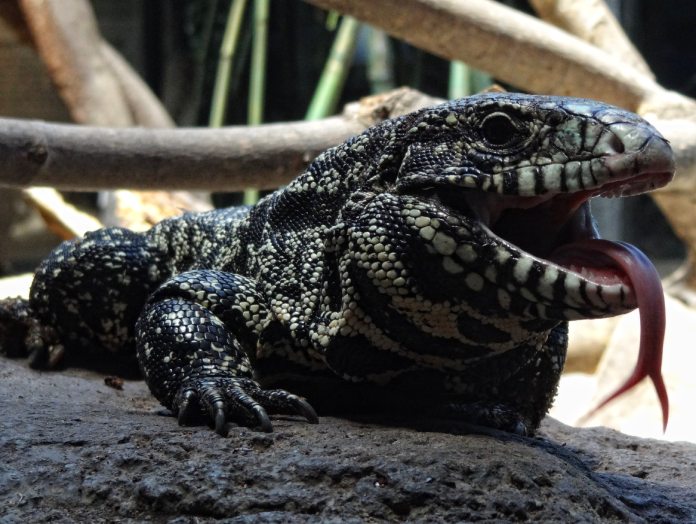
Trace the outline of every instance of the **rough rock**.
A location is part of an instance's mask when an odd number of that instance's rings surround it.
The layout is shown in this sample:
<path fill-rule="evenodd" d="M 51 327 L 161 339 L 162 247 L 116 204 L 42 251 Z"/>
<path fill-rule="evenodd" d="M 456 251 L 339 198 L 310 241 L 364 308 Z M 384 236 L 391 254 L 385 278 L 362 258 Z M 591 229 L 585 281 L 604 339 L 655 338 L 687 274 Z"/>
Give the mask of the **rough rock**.
<path fill-rule="evenodd" d="M 274 418 L 276 431 L 269 435 L 245 428 L 233 428 L 229 437 L 223 440 L 206 427 L 181 427 L 152 400 L 143 382 L 126 380 L 121 391 L 107 386 L 102 375 L 79 370 L 38 374 L 20 362 L 0 358 L 0 522 L 299 522 L 458 521 L 503 522 L 525 521 L 566 522 L 696 522 L 696 445 L 645 440 L 602 428 L 574 429 L 549 419 L 536 439 L 496 433 L 471 433 L 442 421 L 419 422 L 417 428 L 324 417 L 317 426 L 296 419 Z"/>

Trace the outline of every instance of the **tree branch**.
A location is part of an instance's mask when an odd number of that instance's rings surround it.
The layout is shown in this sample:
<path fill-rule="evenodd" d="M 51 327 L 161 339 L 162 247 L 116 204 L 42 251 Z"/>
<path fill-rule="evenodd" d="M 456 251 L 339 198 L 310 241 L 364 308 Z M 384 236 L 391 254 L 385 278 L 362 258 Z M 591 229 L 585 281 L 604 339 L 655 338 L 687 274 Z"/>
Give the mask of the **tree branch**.
<path fill-rule="evenodd" d="M 238 190 L 247 187 L 272 188 L 286 183 L 301 170 L 314 155 L 360 130 L 338 117 L 315 123 L 301 123 L 218 129 L 178 129 L 110 128 L 55 124 L 7 119 L 0 120 L 0 185 L 16 187 L 47 186 L 67 190 L 96 190 L 109 188 Z"/>
<path fill-rule="evenodd" d="M 612 55 L 622 63 L 626 64 L 635 69 L 640 73 L 654 79 L 654 75 L 643 58 L 627 36 L 604 0 L 530 0 L 531 4 L 541 18 L 572 34 Z"/>
<path fill-rule="evenodd" d="M 134 124 L 142 126 L 155 128 L 164 127 L 174 127 L 175 123 L 160 101 L 153 93 L 147 85 L 124 58 L 108 43 L 102 39 L 99 46 L 101 56 L 109 67 L 113 76 L 119 84 L 123 95 L 131 111 Z"/>
<path fill-rule="evenodd" d="M 59 2 L 55 0 L 18 0 L 38 52 L 61 96 L 75 121 L 80 123 L 98 125 L 126 126 L 134 124 L 127 103 L 122 94 L 120 86 L 105 63 L 100 51 L 101 37 L 89 3 L 84 0 L 73 0 L 69 2 Z"/>
<path fill-rule="evenodd" d="M 559 29 L 516 10 L 489 0 L 384 0 L 377 2 L 370 0 L 307 0 L 312 4 L 356 17 L 416 46 L 450 60 L 462 60 L 474 67 L 487 71 L 497 78 L 531 92 L 578 96 L 599 99 L 636 111 L 642 101 L 662 89 L 654 81 L 630 67 L 617 63 L 616 59 L 595 47 Z"/>
<path fill-rule="evenodd" d="M 5 119 L 0 119 L 0 185 L 13 187 L 46 186 L 69 190 L 94 190 L 110 188 L 151 189 L 185 189 L 230 191 L 252 186 L 264 189 L 275 188 L 288 182 L 300 173 L 315 156 L 380 120 L 406 113 L 439 101 L 408 89 L 401 89 L 387 94 L 364 99 L 358 104 L 349 105 L 343 116 L 308 122 L 231 127 L 215 129 L 203 128 L 176 129 L 108 128 Z"/>

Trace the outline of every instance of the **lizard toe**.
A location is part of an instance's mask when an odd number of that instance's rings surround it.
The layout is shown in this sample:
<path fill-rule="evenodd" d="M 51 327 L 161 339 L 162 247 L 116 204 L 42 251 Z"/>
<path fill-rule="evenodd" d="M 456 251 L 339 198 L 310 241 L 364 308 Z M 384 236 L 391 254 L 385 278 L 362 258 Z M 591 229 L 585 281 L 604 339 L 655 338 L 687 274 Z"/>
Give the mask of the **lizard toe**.
<path fill-rule="evenodd" d="M 60 367 L 63 362 L 65 354 L 65 346 L 60 343 L 55 330 L 39 321 L 27 300 L 20 298 L 10 298 L 0 300 L 0 353 L 10 357 L 26 357 L 31 368 L 36 369 L 54 369 Z"/>
<path fill-rule="evenodd" d="M 189 389 L 181 391 L 178 397 L 175 401 L 175 412 L 180 426 L 191 425 L 200 409 L 199 407 L 198 396 L 195 390 Z"/>
<path fill-rule="evenodd" d="M 28 364 L 33 369 L 57 369 L 61 364 L 65 356 L 65 347 L 61 344 L 49 344 L 41 343 L 32 346 L 29 351 L 28 358 Z"/>
<path fill-rule="evenodd" d="M 189 379 L 180 389 L 174 401 L 172 408 L 177 416 L 180 425 L 195 424 L 205 420 L 223 437 L 227 435 L 229 430 L 229 422 L 235 422 L 248 427 L 258 427 L 265 432 L 271 432 L 273 427 L 269 417 L 263 406 L 249 394 L 247 390 L 260 391 L 260 387 L 253 381 L 248 379 L 228 378 Z"/>
<path fill-rule="evenodd" d="M 229 427 L 227 423 L 225 409 L 225 404 L 221 401 L 217 401 L 213 407 L 214 415 L 214 425 L 216 433 L 223 437 L 227 436 L 229 431 Z"/>
<path fill-rule="evenodd" d="M 248 425 L 256 424 L 265 432 L 272 432 L 273 428 L 269 417 L 263 406 L 253 397 L 253 393 L 261 389 L 256 382 L 248 379 L 232 379 L 233 383 L 228 385 L 226 392 L 227 397 L 230 401 L 230 405 L 234 407 L 234 411 L 237 416 L 248 422 Z"/>
<path fill-rule="evenodd" d="M 277 414 L 298 415 L 303 417 L 310 423 L 314 424 L 318 423 L 318 417 L 313 407 L 305 399 L 281 389 L 267 390 L 260 389 L 253 394 L 254 398 L 258 401 L 271 412 Z"/>

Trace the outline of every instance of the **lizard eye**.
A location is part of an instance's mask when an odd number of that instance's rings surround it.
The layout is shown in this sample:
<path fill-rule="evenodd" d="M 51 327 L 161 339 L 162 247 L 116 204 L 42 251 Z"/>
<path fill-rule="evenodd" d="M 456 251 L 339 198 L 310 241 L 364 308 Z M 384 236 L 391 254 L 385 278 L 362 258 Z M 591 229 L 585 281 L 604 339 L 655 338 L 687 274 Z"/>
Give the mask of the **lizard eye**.
<path fill-rule="evenodd" d="M 489 145 L 500 147 L 510 145 L 515 142 L 520 138 L 517 126 L 509 115 L 501 112 L 497 112 L 491 114 L 484 118 L 480 125 L 482 136 Z"/>

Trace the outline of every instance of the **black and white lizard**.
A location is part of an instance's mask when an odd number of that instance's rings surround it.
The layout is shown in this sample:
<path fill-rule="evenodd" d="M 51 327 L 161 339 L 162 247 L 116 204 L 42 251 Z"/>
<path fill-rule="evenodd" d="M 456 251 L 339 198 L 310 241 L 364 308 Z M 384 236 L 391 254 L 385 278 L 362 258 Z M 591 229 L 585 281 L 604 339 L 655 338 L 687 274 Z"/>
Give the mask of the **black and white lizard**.
<path fill-rule="evenodd" d="M 35 364 L 94 353 L 122 358 L 135 353 L 150 390 L 183 423 L 209 422 L 224 436 L 231 421 L 272 430 L 268 413 L 298 414 L 316 423 L 315 405 L 323 413 L 335 408 L 398 410 L 416 417 L 425 413 L 518 432 L 533 432 L 551 405 L 564 362 L 567 340 L 567 320 L 604 317 L 625 313 L 659 292 L 659 281 L 634 248 L 598 239 L 588 202 L 592 196 L 630 196 L 664 185 L 673 177 L 674 159 L 667 141 L 640 117 L 612 106 L 584 99 L 497 93 L 456 100 L 381 123 L 321 154 L 297 179 L 250 208 L 223 209 L 165 220 L 143 235 L 119 228 L 105 228 L 59 246 L 37 269 L 29 300 L 9 299 L 2 302 L 5 354 L 29 354 Z M 641 349 L 643 364 L 639 372 L 660 383 L 660 339 Z M 643 325 L 643 332 L 659 331 L 659 325 Z"/>

